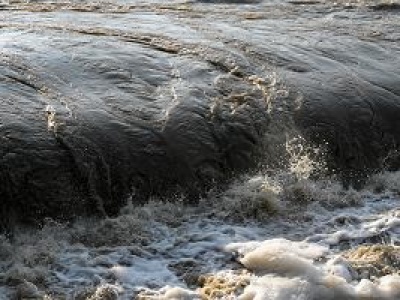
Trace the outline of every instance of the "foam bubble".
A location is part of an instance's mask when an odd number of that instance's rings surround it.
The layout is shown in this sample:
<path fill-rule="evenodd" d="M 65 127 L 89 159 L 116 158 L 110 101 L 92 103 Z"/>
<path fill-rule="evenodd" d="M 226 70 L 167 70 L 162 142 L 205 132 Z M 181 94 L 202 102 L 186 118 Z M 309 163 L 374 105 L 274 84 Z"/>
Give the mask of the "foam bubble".
<path fill-rule="evenodd" d="M 388 197 L 368 191 L 345 190 L 335 181 L 325 180 L 299 179 L 292 174 L 282 173 L 273 176 L 261 173 L 236 182 L 226 191 L 202 200 L 199 205 L 187 206 L 181 202 L 167 203 L 154 200 L 141 207 L 125 207 L 117 218 L 101 219 L 83 219 L 71 224 L 60 224 L 49 220 L 40 230 L 22 229 L 16 232 L 13 242 L 2 237 L 0 248 L 0 286 L 6 295 L 16 296 L 17 286 L 26 282 L 29 287 L 35 286 L 41 295 L 78 296 L 84 299 L 91 297 L 106 284 L 114 286 L 119 298 L 141 295 L 146 299 L 198 299 L 204 296 L 214 299 L 220 297 L 248 299 L 331 299 L 362 299 L 368 297 L 391 300 L 397 298 L 399 278 L 395 275 L 397 268 L 385 268 L 391 264 L 397 264 L 397 256 L 389 251 L 387 257 L 376 264 L 367 260 L 374 256 L 379 257 L 379 249 L 364 251 L 364 256 L 358 258 L 350 252 L 367 243 L 395 243 L 400 236 L 398 202 L 394 195 Z M 200 278 L 211 279 L 202 285 Z M 374 267 L 369 270 L 363 259 Z M 271 211 L 271 202 L 276 209 Z"/>

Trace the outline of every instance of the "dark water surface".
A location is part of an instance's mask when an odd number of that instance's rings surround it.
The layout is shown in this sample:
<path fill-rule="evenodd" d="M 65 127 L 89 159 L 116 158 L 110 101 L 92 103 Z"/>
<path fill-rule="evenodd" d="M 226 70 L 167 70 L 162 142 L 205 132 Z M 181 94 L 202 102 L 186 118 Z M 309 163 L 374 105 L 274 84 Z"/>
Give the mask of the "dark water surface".
<path fill-rule="evenodd" d="M 242 172 L 261 164 L 270 168 L 288 166 L 285 144 L 291 138 L 302 136 L 304 143 L 322 149 L 329 173 L 338 174 L 346 183 L 357 184 L 369 174 L 384 167 L 395 170 L 399 167 L 400 119 L 400 23 L 399 6 L 397 2 L 265 1 L 159 1 L 81 2 L 11 1 L 0 6 L 0 200 L 3 227 L 18 221 L 31 222 L 47 216 L 68 219 L 78 214 L 115 215 L 128 198 L 143 202 L 153 195 L 165 197 L 183 192 L 191 202 L 212 187 L 229 179 L 237 172 Z"/>

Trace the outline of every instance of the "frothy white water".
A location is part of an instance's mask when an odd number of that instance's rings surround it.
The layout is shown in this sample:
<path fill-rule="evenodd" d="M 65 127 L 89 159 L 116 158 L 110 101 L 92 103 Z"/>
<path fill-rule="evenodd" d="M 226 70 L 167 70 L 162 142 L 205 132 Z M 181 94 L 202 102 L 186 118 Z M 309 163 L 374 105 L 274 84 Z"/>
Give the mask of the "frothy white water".
<path fill-rule="evenodd" d="M 371 180 L 368 187 L 362 191 L 346 190 L 333 181 L 315 181 L 282 175 L 272 178 L 261 174 L 238 181 L 224 193 L 211 196 L 194 206 L 185 206 L 181 202 L 165 203 L 153 201 L 142 207 L 126 207 L 118 218 L 103 220 L 81 220 L 71 224 L 60 224 L 50 221 L 40 230 L 20 229 L 12 243 L 3 237 L 0 248 L 1 264 L 0 275 L 1 291 L 6 299 L 25 296 L 40 299 L 129 299 L 216 299 L 366 299 L 398 299 L 400 290 L 400 280 L 393 262 L 385 262 L 393 272 L 369 273 L 358 269 L 350 258 L 359 257 L 347 253 L 356 249 L 360 245 L 387 245 L 396 255 L 400 253 L 396 246 L 400 237 L 399 191 L 395 178 L 399 173 L 380 174 Z"/>
<path fill-rule="evenodd" d="M 341 257 L 329 254 L 329 249 L 316 244 L 301 242 L 291 242 L 285 239 L 274 239 L 254 244 L 245 243 L 229 245 L 228 248 L 240 252 L 243 257 L 239 259 L 245 267 L 255 272 L 256 275 L 239 299 L 362 299 L 366 297 L 374 299 L 397 299 L 400 295 L 400 276 L 394 274 L 385 276 L 375 280 L 363 279 L 359 282 L 356 274 L 346 260 Z M 327 258 L 326 262 L 322 261 Z"/>

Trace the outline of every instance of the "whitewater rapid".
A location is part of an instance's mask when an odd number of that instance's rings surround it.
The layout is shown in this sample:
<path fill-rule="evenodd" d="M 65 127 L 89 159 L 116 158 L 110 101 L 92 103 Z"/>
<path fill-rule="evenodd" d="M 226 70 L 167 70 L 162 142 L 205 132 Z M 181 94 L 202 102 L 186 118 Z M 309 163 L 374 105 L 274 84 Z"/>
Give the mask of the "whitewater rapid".
<path fill-rule="evenodd" d="M 155 199 L 149 203 L 139 207 L 124 207 L 119 217 L 102 220 L 84 219 L 68 224 L 57 223 L 50 220 L 40 229 L 19 228 L 12 243 L 3 236 L 0 251 L 1 258 L 1 280 L 3 299 L 10 299 L 15 293 L 36 299 L 273 299 L 366 299 L 396 299 L 400 294 L 399 259 L 400 213 L 398 209 L 400 186 L 398 173 L 384 173 L 373 178 L 365 189 L 359 191 L 343 189 L 339 183 L 332 181 L 315 181 L 286 174 L 275 178 L 260 174 L 242 178 L 221 194 L 208 196 L 195 206 L 186 205 L 176 199 L 172 202 L 160 202 Z"/>

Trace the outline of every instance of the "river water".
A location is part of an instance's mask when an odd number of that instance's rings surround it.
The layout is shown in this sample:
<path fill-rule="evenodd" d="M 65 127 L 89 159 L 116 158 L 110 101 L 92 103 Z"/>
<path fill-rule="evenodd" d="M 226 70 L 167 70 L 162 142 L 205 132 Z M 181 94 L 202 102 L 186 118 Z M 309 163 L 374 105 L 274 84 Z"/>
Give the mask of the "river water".
<path fill-rule="evenodd" d="M 0 96 L 1 180 L 0 195 L 2 199 L 0 228 L 13 226 L 12 232 L 0 236 L 0 299 L 269 299 L 273 300 L 368 299 L 400 299 L 400 181 L 398 148 L 400 144 L 400 2 L 386 0 L 342 1 L 261 1 L 7 1 L 0 4 Z"/>
<path fill-rule="evenodd" d="M 273 178 L 260 174 L 241 178 L 222 194 L 211 195 L 195 206 L 184 205 L 179 198 L 167 203 L 154 200 L 140 207 L 124 207 L 119 217 L 102 220 L 86 218 L 67 224 L 48 220 L 41 229 L 20 228 L 12 242 L 2 239 L 1 250 L 1 274 L 3 299 L 13 299 L 16 294 L 23 298 L 46 299 L 399 299 L 399 263 L 400 215 L 398 209 L 400 187 L 398 173 L 388 173 L 375 176 L 364 190 L 345 190 L 338 182 L 302 179 L 286 174 Z"/>

